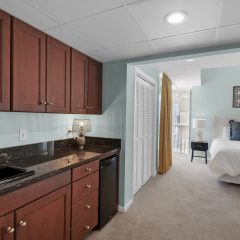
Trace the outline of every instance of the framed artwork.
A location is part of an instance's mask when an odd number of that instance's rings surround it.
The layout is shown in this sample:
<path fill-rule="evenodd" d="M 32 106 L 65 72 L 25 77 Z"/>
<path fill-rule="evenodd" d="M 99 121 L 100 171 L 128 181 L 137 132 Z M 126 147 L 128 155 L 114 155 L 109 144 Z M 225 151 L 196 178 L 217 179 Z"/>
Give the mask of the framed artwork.
<path fill-rule="evenodd" d="M 240 108 L 240 86 L 234 86 L 233 89 L 233 108 Z"/>

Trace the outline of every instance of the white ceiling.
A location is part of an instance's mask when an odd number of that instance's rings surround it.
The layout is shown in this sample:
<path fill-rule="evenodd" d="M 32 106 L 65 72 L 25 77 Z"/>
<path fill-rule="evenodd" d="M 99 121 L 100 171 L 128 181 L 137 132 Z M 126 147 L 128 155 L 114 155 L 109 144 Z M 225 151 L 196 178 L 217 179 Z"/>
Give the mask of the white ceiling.
<path fill-rule="evenodd" d="M 138 57 L 169 52 L 240 42 L 240 0 L 0 0 L 0 8 L 60 40 L 98 60 L 104 62 Z M 163 19 L 166 14 L 176 10 L 184 10 L 188 12 L 188 19 L 183 24 L 174 26 L 166 24 Z"/>
<path fill-rule="evenodd" d="M 179 60 L 164 62 L 160 62 L 152 64 L 148 64 L 149 68 L 153 68 L 159 72 L 165 72 L 169 77 L 173 83 L 177 88 L 181 88 L 188 89 L 194 86 L 201 86 L 201 72 L 203 69 L 216 68 L 225 67 L 236 66 L 240 67 L 240 52 L 234 52 L 236 53 L 221 54 L 195 58 L 193 62 L 187 62 L 187 59 L 183 59 Z"/>

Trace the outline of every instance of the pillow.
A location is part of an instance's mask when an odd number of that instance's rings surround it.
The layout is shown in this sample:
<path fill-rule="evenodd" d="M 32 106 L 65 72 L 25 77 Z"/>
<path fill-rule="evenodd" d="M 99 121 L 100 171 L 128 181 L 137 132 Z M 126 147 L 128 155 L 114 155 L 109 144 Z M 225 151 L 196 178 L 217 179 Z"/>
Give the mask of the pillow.
<path fill-rule="evenodd" d="M 225 126 L 223 128 L 223 139 L 225 139 L 229 140 L 230 138 L 230 125 L 229 127 Z"/>
<path fill-rule="evenodd" d="M 229 121 L 230 127 L 230 140 L 235 140 L 240 141 L 240 122 L 237 122 L 233 120 L 231 120 Z"/>

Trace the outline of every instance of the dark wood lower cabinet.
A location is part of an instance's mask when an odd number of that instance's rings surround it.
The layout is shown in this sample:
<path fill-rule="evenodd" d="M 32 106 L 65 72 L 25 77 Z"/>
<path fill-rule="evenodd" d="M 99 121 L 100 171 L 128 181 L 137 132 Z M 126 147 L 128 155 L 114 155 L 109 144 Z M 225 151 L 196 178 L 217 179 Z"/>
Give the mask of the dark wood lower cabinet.
<path fill-rule="evenodd" d="M 16 211 L 16 239 L 19 240 L 58 240 L 70 240 L 70 209 L 71 187 L 67 186 L 46 196 L 35 201 Z"/>
<path fill-rule="evenodd" d="M 72 229 L 72 240 L 81 240 L 88 234 L 89 234 L 98 223 L 98 212 L 95 213 L 91 215 L 86 218 L 76 226 Z"/>
<path fill-rule="evenodd" d="M 0 218 L 0 240 L 14 240 L 14 213 L 11 213 L 5 216 L 1 217 Z"/>
<path fill-rule="evenodd" d="M 0 240 L 81 240 L 93 229 L 98 225 L 98 209 L 99 203 L 98 199 L 99 189 L 99 160 L 77 167 L 71 171 L 65 172 L 10 193 L 0 196 L 0 211 L 2 215 L 0 218 Z M 71 176 L 74 172 L 74 176 L 71 183 Z"/>

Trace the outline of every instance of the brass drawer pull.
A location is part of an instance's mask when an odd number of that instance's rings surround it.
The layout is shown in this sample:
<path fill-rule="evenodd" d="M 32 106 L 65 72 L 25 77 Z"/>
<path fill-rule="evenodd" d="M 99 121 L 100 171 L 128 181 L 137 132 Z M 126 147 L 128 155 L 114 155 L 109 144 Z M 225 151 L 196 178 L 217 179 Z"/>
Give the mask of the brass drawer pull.
<path fill-rule="evenodd" d="M 90 209 L 91 207 L 92 206 L 87 204 L 86 203 L 85 208 Z"/>
<path fill-rule="evenodd" d="M 89 225 L 85 225 L 85 229 L 88 230 L 90 229 L 90 226 Z"/>
<path fill-rule="evenodd" d="M 25 227 L 27 225 L 26 221 L 22 221 L 22 219 L 19 223 L 20 228 L 21 227 Z"/>
<path fill-rule="evenodd" d="M 88 172 L 91 172 L 93 170 L 90 168 L 86 168 L 87 173 Z"/>
<path fill-rule="evenodd" d="M 9 226 L 6 230 L 7 232 L 7 233 L 11 234 L 14 233 L 15 229 L 14 228 Z"/>
<path fill-rule="evenodd" d="M 40 101 L 40 105 L 47 105 L 47 102 L 45 101 Z"/>
<path fill-rule="evenodd" d="M 92 186 L 88 184 L 84 186 L 86 186 L 86 188 L 91 188 Z"/>

